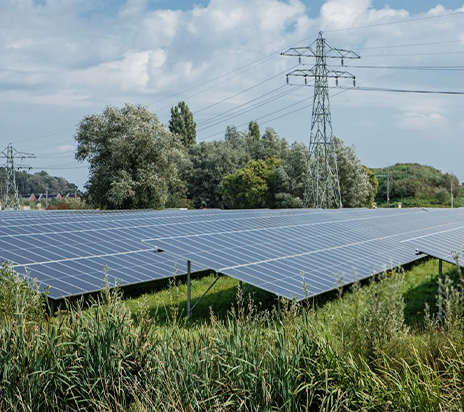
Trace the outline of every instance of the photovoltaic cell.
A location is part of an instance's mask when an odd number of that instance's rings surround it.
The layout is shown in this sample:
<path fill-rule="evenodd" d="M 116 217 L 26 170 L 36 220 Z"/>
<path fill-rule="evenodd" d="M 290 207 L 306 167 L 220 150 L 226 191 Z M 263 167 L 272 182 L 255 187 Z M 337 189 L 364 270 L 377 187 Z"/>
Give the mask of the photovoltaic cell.
<path fill-rule="evenodd" d="M 403 241 L 403 244 L 415 249 L 417 253 L 425 254 L 464 267 L 464 225 L 459 226 L 434 233 L 416 237 Z"/>
<path fill-rule="evenodd" d="M 37 279 L 42 287 L 50 287 L 49 294 L 53 299 L 101 290 L 107 272 L 109 284 L 129 285 L 185 273 L 187 259 L 192 261 L 193 270 L 208 268 L 233 277 L 281 296 L 300 299 L 318 294 L 371 275 L 386 267 L 402 265 L 418 258 L 414 250 L 401 244 L 402 240 L 456 227 L 456 222 L 463 222 L 463 210 L 383 209 L 372 210 L 362 209 L 324 210 L 294 209 L 290 210 L 252 210 L 230 211 L 210 210 L 188 211 L 175 210 L 157 211 L 60 211 L 0 212 L 0 261 L 11 261 L 17 271 Z M 154 253 L 155 246 L 166 253 Z"/>
<path fill-rule="evenodd" d="M 172 253 L 280 296 L 301 300 L 365 278 L 388 268 L 406 264 L 419 258 L 412 249 L 408 250 L 400 242 L 406 239 L 452 228 L 464 220 L 464 210 L 410 209 L 380 209 L 374 210 L 347 210 L 319 212 L 308 212 L 305 216 L 297 213 L 274 218 L 273 227 L 250 224 L 243 228 L 235 227 L 231 230 L 215 231 L 205 226 L 202 232 L 176 236 L 152 238 L 146 241 L 160 249 Z"/>

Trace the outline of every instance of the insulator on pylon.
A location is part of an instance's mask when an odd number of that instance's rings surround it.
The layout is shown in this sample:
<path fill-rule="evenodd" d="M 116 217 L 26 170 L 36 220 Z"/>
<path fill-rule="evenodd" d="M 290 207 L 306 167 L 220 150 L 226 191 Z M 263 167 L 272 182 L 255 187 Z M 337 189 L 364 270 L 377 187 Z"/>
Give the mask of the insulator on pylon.
<path fill-rule="evenodd" d="M 338 81 L 338 77 L 335 79 L 336 84 L 337 88 L 339 84 Z"/>
<path fill-rule="evenodd" d="M 289 78 L 287 74 L 286 79 L 287 86 L 289 83 Z"/>
<path fill-rule="evenodd" d="M 305 76 L 304 80 L 305 78 L 305 85 L 307 85 L 307 77 Z"/>
<path fill-rule="evenodd" d="M 302 62 L 301 55 L 299 58 L 299 64 L 303 63 Z"/>
<path fill-rule="evenodd" d="M 353 79 L 353 87 L 356 87 L 356 81 L 357 80 Z"/>
<path fill-rule="evenodd" d="M 341 62 L 341 66 L 344 66 L 344 60 L 342 57 Z"/>

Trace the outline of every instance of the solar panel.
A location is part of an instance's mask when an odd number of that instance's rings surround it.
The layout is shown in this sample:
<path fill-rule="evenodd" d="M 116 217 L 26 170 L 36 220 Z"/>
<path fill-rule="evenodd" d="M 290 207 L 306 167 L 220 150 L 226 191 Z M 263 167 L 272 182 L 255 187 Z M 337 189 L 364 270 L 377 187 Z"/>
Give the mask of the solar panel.
<path fill-rule="evenodd" d="M 186 261 L 169 255 L 153 254 L 153 248 L 143 244 L 137 234 L 137 227 L 145 225 L 147 216 L 172 216 L 179 211 L 143 212 L 136 214 L 121 212 L 116 213 L 80 212 L 6 212 L 0 212 L 0 261 L 9 261 L 19 274 L 37 279 L 41 288 L 48 288 L 49 297 L 56 299 L 98 291 L 104 286 L 106 277 L 110 285 L 130 285 L 174 276 L 186 272 Z M 141 221 L 134 222 L 134 216 L 139 216 Z M 202 268 L 193 265 L 194 271 Z M 124 232 L 127 227 L 135 229 Z"/>
<path fill-rule="evenodd" d="M 405 248 L 400 242 L 412 236 L 418 236 L 453 227 L 464 218 L 464 210 L 379 209 L 375 210 L 354 210 L 296 212 L 273 216 L 272 221 L 266 220 L 259 222 L 255 219 L 244 225 L 239 221 L 230 226 L 226 216 L 220 224 L 202 226 L 201 231 L 185 229 L 183 235 L 153 238 L 145 240 L 160 249 L 273 293 L 290 299 L 295 298 L 299 300 L 316 295 L 370 276 L 381 271 L 386 267 L 403 265 L 419 258 L 412 249 Z"/>
<path fill-rule="evenodd" d="M 464 210 L 380 209 L 375 210 L 359 209 L 325 210 L 290 209 L 286 210 L 209 210 L 187 211 L 177 210 L 155 211 L 58 211 L 0 212 L 0 261 L 11 261 L 18 272 L 37 278 L 42 287 L 50 287 L 49 296 L 56 299 L 100 290 L 104 284 L 105 270 L 110 284 L 129 285 L 185 273 L 187 259 L 193 262 L 193 271 L 206 268 L 222 273 L 281 296 L 300 299 L 328 291 L 336 287 L 372 275 L 386 267 L 402 265 L 419 258 L 412 249 L 400 244 L 402 240 L 456 227 L 456 221 L 463 221 Z M 156 247 L 169 253 L 153 253 Z"/>
<path fill-rule="evenodd" d="M 425 254 L 454 264 L 459 264 L 460 266 L 464 266 L 464 257 L 463 253 L 464 249 L 464 225 L 459 225 L 461 226 L 443 230 L 430 234 L 416 237 L 405 240 L 403 244 L 413 248 L 419 253 Z"/>

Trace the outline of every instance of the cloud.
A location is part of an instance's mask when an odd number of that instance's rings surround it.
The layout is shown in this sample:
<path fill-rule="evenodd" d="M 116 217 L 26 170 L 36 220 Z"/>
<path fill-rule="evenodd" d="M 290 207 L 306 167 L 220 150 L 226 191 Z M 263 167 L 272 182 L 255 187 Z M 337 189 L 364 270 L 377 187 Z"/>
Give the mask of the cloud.
<path fill-rule="evenodd" d="M 449 122 L 448 118 L 440 114 L 436 113 L 425 114 L 419 113 L 409 112 L 399 115 L 394 115 L 393 118 L 395 122 L 396 127 L 406 130 L 412 130 L 427 131 L 443 129 L 447 129 L 449 126 Z"/>
<path fill-rule="evenodd" d="M 57 147 L 56 152 L 60 153 L 64 153 L 74 151 L 75 149 L 75 147 L 71 145 L 62 145 Z"/>
<path fill-rule="evenodd" d="M 11 134 L 33 135 L 37 122 L 42 130 L 68 129 L 89 113 L 99 113 L 108 104 L 121 105 L 127 102 L 146 104 L 162 101 L 150 106 L 165 124 L 169 118 L 169 106 L 182 99 L 187 102 L 199 122 L 267 93 L 273 98 L 272 90 L 285 85 L 285 75 L 276 75 L 296 64 L 296 59 L 281 56 L 277 53 L 290 45 L 304 46 L 312 42 L 319 31 L 324 30 L 328 42 L 335 47 L 353 49 L 362 56 L 361 61 L 344 61 L 357 79 L 357 85 L 387 88 L 453 90 L 459 89 L 460 72 L 409 71 L 378 69 L 358 69 L 356 65 L 387 66 L 462 65 L 464 54 L 454 53 L 464 51 L 464 16 L 426 19 L 402 24 L 389 24 L 394 22 L 449 14 L 454 11 L 445 2 L 440 5 L 438 0 L 428 10 L 424 4 L 421 12 L 412 13 L 407 1 L 402 8 L 387 6 L 388 0 L 326 0 L 318 11 L 313 2 L 298 0 L 212 0 L 200 3 L 177 2 L 138 0 L 103 1 L 83 0 L 48 0 L 39 2 L 30 0 L 0 0 L 0 121 Z M 462 108 L 457 97 L 349 91 L 332 100 L 333 120 L 341 137 L 363 149 L 361 138 L 369 140 L 372 129 L 368 121 L 374 120 L 383 137 L 400 130 L 438 130 L 446 127 L 450 130 L 461 121 Z M 290 140 L 307 140 L 310 109 L 286 117 L 271 125 Z M 311 95 L 312 91 L 306 88 L 284 96 L 228 122 L 239 124 L 281 109 Z M 224 132 L 227 122 L 199 133 L 198 138 Z M 461 43 L 400 47 L 386 47 L 431 42 L 460 39 Z M 250 90 L 220 104 L 214 104 L 246 89 Z M 340 80 L 340 84 L 350 86 L 351 82 Z M 330 64 L 340 63 L 334 58 Z"/>

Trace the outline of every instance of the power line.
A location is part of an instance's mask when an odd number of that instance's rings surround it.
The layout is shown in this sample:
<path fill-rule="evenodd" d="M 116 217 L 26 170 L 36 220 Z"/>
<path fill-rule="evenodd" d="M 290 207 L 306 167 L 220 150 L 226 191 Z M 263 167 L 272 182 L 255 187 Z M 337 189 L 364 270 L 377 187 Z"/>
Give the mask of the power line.
<path fill-rule="evenodd" d="M 408 47 L 412 47 L 430 45 L 448 44 L 451 43 L 463 43 L 463 41 L 461 40 L 450 40 L 448 41 L 431 42 L 423 43 L 415 43 L 411 44 L 395 45 L 378 46 L 370 47 L 363 47 L 356 50 L 363 50 L 378 49 L 395 48 Z"/>
<path fill-rule="evenodd" d="M 326 30 L 323 32 L 327 33 L 343 31 L 354 30 L 368 28 L 385 26 L 390 25 L 407 23 L 425 20 L 435 19 L 456 16 L 464 14 L 464 12 L 454 12 L 452 13 L 432 16 L 428 16 L 417 18 L 405 20 L 401 20 L 390 22 L 370 24 L 370 25 L 357 26 L 338 29 Z"/>
<path fill-rule="evenodd" d="M 420 90 L 398 89 L 385 88 L 369 87 L 349 87 L 351 88 L 343 87 L 338 88 L 349 90 L 373 91 L 390 92 L 405 93 L 428 94 L 433 94 L 456 95 L 464 95 L 464 91 L 442 91 L 424 90 Z"/>
<path fill-rule="evenodd" d="M 305 109 L 312 107 L 313 103 L 306 105 L 279 116 L 270 119 L 262 124 L 267 124 L 274 121 L 293 114 Z M 313 95 L 309 97 L 304 99 L 298 102 L 285 107 L 278 110 L 255 119 L 253 120 L 257 121 L 272 115 L 283 111 L 296 105 L 312 99 L 313 99 Z M 216 133 L 197 140 L 202 141 L 206 141 L 207 139 L 211 139 L 215 137 L 220 137 L 224 138 L 224 132 L 219 132 L 221 133 Z M 343 90 L 339 92 L 332 95 L 331 98 L 335 97 L 349 90 Z M 235 127 L 240 128 L 248 125 L 249 122 L 245 122 Z"/>
<path fill-rule="evenodd" d="M 299 65 L 296 65 L 292 67 L 276 74 L 276 75 L 272 76 L 241 91 L 233 95 L 227 97 L 219 101 L 204 107 L 201 109 L 194 111 L 193 114 L 198 114 L 198 113 L 220 104 L 231 99 L 249 91 L 267 82 L 276 78 L 284 73 L 288 70 L 290 70 L 298 66 Z"/>
<path fill-rule="evenodd" d="M 231 77 L 227 78 L 224 80 L 209 87 L 189 96 L 186 96 L 186 99 L 190 99 L 206 92 L 220 85 L 228 82 L 234 78 L 239 76 L 253 69 L 259 65 L 256 65 L 251 67 L 246 70 L 240 72 Z M 162 111 L 171 107 L 173 106 L 170 104 L 158 109 L 155 110 L 158 112 Z M 268 60 L 270 59 L 265 59 Z"/>
<path fill-rule="evenodd" d="M 294 90 L 289 90 L 267 99 L 264 101 L 254 105 L 248 108 L 243 109 L 238 112 L 224 118 L 212 124 L 203 127 L 199 129 L 198 130 L 198 131 L 202 131 L 214 126 L 225 122 L 230 120 L 231 119 L 244 114 L 252 111 L 256 109 L 274 101 L 289 94 L 294 92 L 299 89 L 292 89 Z"/>
<path fill-rule="evenodd" d="M 245 106 L 254 101 L 259 100 L 266 96 L 275 92 L 283 88 L 285 88 L 285 85 L 282 85 L 278 87 L 257 97 L 239 105 L 234 107 L 234 108 L 227 110 L 219 114 L 209 118 L 207 118 L 198 122 L 197 121 L 197 126 L 200 126 L 208 123 L 222 117 L 239 108 Z"/>
<path fill-rule="evenodd" d="M 464 66 L 383 66 L 361 65 L 346 65 L 343 67 L 351 68 L 374 69 L 380 69 L 403 70 L 409 70 L 430 71 L 464 71 Z"/>
<path fill-rule="evenodd" d="M 19 143 L 26 142 L 43 138 L 54 136 L 59 134 L 66 133 L 70 131 L 74 131 L 75 129 L 73 128 L 71 129 L 69 129 L 61 131 L 55 132 L 48 134 L 43 135 L 31 138 L 23 139 L 24 140 L 15 141 L 15 144 Z"/>
<path fill-rule="evenodd" d="M 401 57 L 418 56 L 439 55 L 457 54 L 461 54 L 464 53 L 464 51 L 451 51 L 447 52 L 419 53 L 399 54 L 390 54 L 370 55 L 365 55 L 361 56 L 364 58 L 377 57 Z"/>

